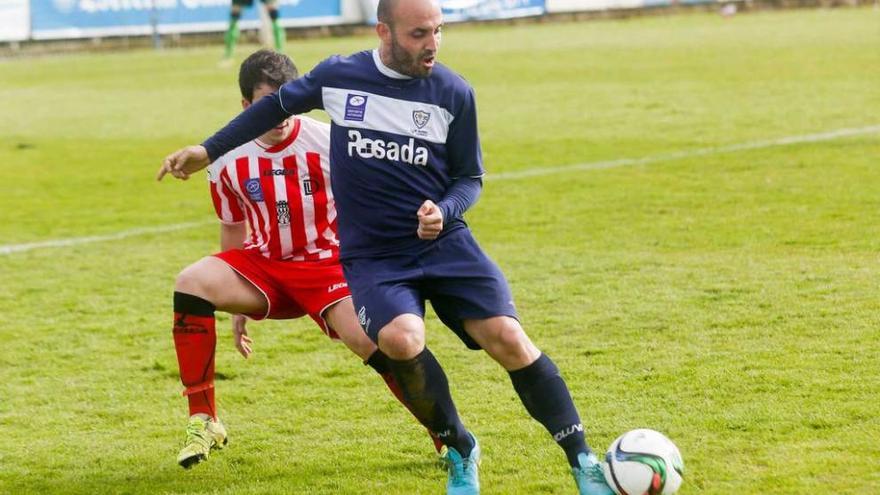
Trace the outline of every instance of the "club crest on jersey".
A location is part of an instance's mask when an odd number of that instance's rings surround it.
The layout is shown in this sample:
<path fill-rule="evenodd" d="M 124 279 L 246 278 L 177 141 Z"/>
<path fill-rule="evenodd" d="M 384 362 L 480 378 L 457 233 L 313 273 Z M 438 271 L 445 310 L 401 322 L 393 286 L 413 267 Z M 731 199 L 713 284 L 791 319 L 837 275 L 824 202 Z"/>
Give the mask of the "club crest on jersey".
<path fill-rule="evenodd" d="M 259 178 L 252 178 L 245 181 L 245 189 L 248 195 L 251 200 L 256 202 L 260 202 L 264 201 L 264 197 Z"/>
<path fill-rule="evenodd" d="M 285 226 L 290 224 L 290 213 L 288 201 L 282 200 L 276 202 L 276 210 L 278 222 L 279 226 Z"/>
<path fill-rule="evenodd" d="M 367 96 L 353 94 L 349 94 L 347 97 L 345 111 L 345 120 L 352 121 L 364 121 L 367 101 Z"/>
<path fill-rule="evenodd" d="M 412 118 L 414 122 L 418 129 L 423 129 L 430 119 L 431 115 L 430 113 L 425 111 L 420 110 L 416 110 L 412 112 Z"/>

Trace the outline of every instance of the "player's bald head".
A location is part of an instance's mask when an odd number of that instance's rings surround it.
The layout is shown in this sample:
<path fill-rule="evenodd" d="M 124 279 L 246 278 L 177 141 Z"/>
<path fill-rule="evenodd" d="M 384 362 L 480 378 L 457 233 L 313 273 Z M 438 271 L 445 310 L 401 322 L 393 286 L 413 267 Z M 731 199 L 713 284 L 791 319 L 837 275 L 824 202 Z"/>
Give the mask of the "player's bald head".
<path fill-rule="evenodd" d="M 402 10 L 405 15 L 410 9 L 421 9 L 430 8 L 436 5 L 438 0 L 380 0 L 377 7 L 377 17 L 378 21 L 389 25 L 393 25 L 401 13 Z"/>
<path fill-rule="evenodd" d="M 380 40 L 379 55 L 384 64 L 403 75 L 418 78 L 428 77 L 431 73 L 440 45 L 443 20 L 442 11 L 438 0 L 380 0 L 377 10 L 378 22 L 376 26 L 376 32 Z"/>

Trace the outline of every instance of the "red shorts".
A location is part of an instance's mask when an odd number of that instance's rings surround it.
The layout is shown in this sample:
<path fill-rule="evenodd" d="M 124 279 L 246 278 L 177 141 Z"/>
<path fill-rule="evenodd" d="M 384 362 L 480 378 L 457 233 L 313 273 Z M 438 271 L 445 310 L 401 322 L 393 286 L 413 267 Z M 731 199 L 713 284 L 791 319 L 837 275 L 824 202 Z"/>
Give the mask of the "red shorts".
<path fill-rule="evenodd" d="M 268 307 L 266 314 L 247 314 L 251 318 L 257 320 L 266 319 L 294 319 L 308 314 L 330 338 L 339 339 L 338 335 L 328 325 L 323 316 L 324 311 L 334 304 L 351 296 L 338 259 L 299 262 L 270 260 L 255 250 L 233 249 L 215 255 L 263 293 L 267 299 Z"/>

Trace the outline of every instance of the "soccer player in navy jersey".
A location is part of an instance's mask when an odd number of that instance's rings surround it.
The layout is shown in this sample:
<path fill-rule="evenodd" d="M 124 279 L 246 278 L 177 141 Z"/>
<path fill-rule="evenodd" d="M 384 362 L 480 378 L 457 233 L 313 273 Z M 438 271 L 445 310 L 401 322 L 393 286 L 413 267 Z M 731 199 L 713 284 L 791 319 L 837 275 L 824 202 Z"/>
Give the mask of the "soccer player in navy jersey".
<path fill-rule="evenodd" d="M 475 436 L 465 428 L 453 403 L 444 370 L 425 346 L 424 303 L 429 300 L 440 319 L 471 349 L 483 349 L 508 371 L 515 389 L 529 413 L 545 427 L 567 455 L 580 495 L 610 495 L 597 457 L 586 444 L 583 426 L 565 383 L 554 363 L 531 342 L 519 323 L 509 287 L 499 268 L 481 251 L 461 215 L 476 202 L 481 190 L 483 170 L 474 92 L 465 80 L 437 61 L 443 15 L 436 0 L 381 0 L 377 8 L 379 48 L 345 57 L 334 56 L 317 65 L 307 76 L 282 86 L 277 93 L 258 102 L 201 145 L 183 148 L 165 158 L 162 169 L 182 179 L 292 115 L 321 107 L 331 116 L 331 181 L 336 195 L 342 263 L 362 328 L 388 357 L 390 367 L 418 419 L 449 447 L 447 494 L 478 495 L 480 448 Z"/>

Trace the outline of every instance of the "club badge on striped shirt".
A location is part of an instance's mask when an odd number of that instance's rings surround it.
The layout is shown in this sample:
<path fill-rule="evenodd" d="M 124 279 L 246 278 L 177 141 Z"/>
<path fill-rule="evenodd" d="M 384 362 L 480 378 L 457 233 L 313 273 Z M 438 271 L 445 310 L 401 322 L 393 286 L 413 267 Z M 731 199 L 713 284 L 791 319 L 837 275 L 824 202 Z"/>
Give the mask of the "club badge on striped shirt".
<path fill-rule="evenodd" d="M 278 222 L 279 226 L 286 226 L 290 224 L 290 213 L 288 201 L 282 200 L 276 202 L 276 210 Z"/>

